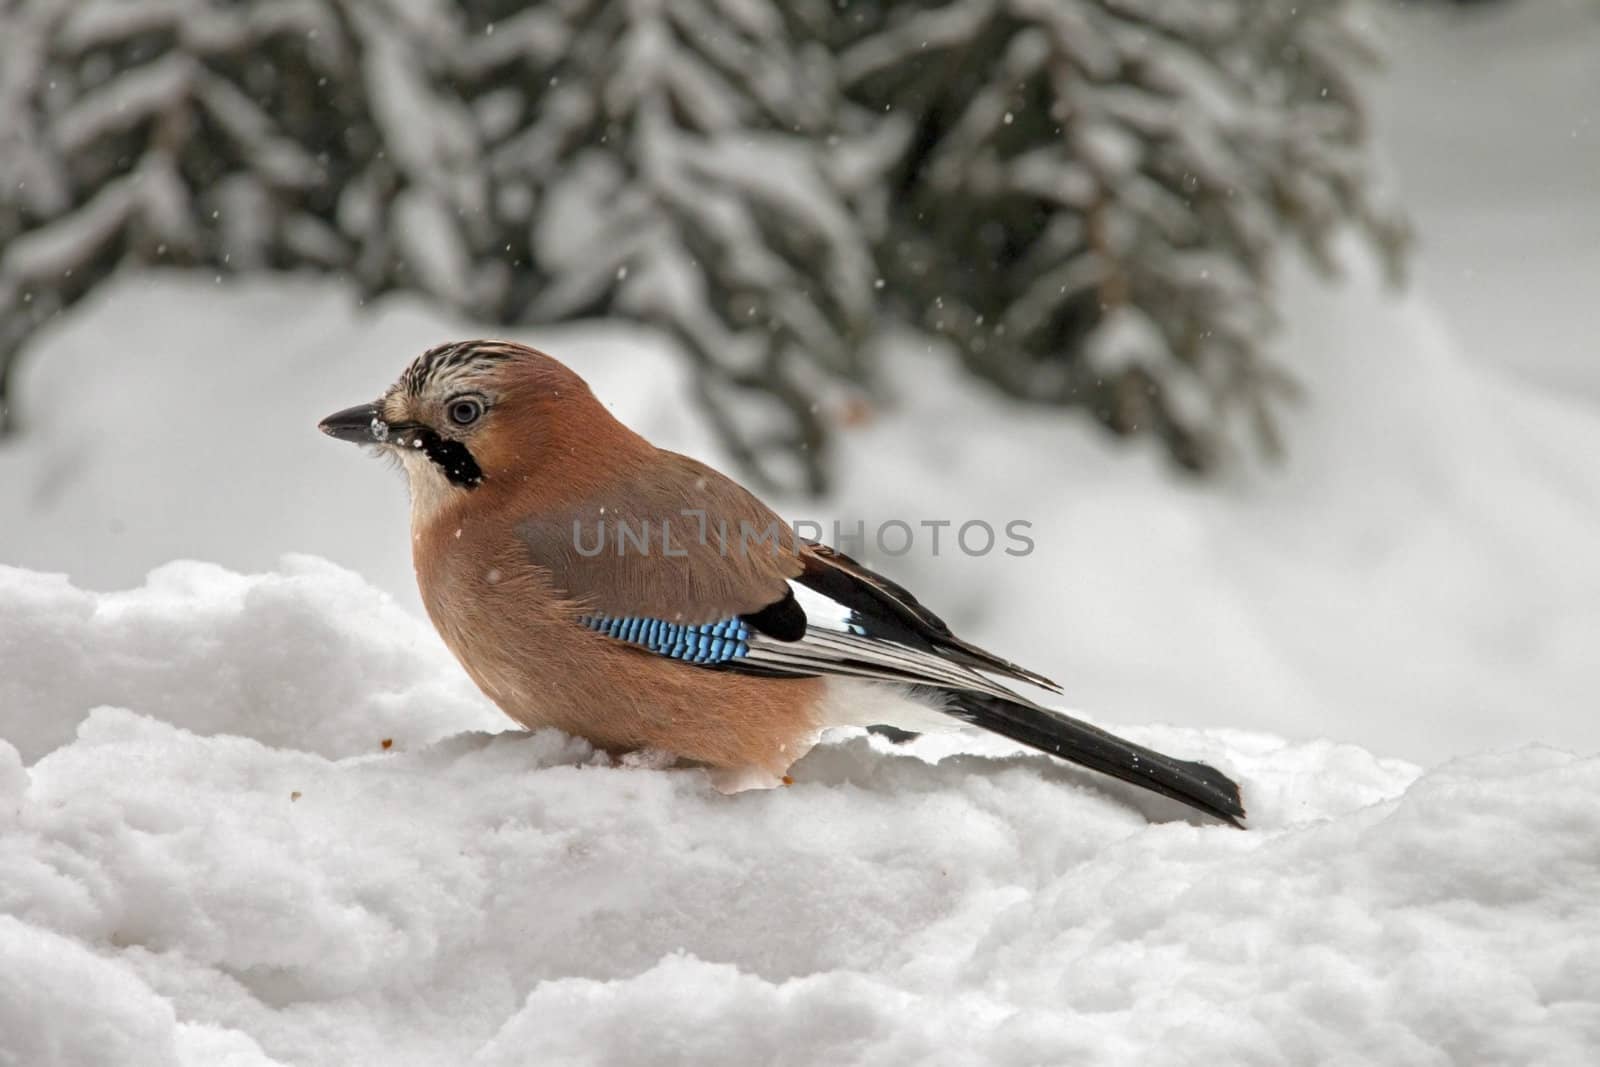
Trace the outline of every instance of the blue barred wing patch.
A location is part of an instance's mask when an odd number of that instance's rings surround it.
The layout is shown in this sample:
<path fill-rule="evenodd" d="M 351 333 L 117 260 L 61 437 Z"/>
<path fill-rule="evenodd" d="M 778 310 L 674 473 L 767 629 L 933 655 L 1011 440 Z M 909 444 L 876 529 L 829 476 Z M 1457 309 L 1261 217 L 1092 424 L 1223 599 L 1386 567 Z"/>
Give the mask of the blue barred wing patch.
<path fill-rule="evenodd" d="M 582 624 L 605 635 L 640 646 L 656 654 L 697 664 L 725 663 L 748 655 L 750 630 L 738 617 L 707 624 L 690 625 L 643 617 L 620 617 L 597 614 L 580 617 Z"/>

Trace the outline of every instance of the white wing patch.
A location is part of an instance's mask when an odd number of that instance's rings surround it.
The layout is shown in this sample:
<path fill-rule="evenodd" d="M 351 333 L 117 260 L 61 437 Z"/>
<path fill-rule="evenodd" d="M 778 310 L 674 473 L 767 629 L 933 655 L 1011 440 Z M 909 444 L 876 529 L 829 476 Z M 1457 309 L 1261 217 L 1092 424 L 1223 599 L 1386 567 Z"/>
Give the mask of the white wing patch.
<path fill-rule="evenodd" d="M 801 583 L 790 581 L 789 585 L 806 616 L 809 629 L 819 629 L 837 632 L 864 634 L 859 615 L 855 610 Z"/>
<path fill-rule="evenodd" d="M 798 582 L 789 583 L 807 618 L 807 631 L 799 641 L 784 641 L 756 632 L 748 639 L 748 652 L 740 661 L 785 673 L 834 675 L 900 684 L 979 692 L 1033 707 L 1029 701 L 975 669 L 949 660 L 940 655 L 870 634 L 858 612 Z"/>

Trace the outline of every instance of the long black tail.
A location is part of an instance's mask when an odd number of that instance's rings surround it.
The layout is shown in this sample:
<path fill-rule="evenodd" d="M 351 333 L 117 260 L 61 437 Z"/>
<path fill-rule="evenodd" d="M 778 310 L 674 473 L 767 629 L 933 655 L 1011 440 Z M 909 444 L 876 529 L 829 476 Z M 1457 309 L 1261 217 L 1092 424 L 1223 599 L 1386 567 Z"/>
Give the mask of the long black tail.
<path fill-rule="evenodd" d="M 979 693 L 966 692 L 947 694 L 956 698 L 947 710 L 952 716 L 1025 745 L 1174 799 L 1242 829 L 1245 813 L 1237 783 L 1207 764 L 1177 760 L 1133 743 L 1065 715 Z"/>

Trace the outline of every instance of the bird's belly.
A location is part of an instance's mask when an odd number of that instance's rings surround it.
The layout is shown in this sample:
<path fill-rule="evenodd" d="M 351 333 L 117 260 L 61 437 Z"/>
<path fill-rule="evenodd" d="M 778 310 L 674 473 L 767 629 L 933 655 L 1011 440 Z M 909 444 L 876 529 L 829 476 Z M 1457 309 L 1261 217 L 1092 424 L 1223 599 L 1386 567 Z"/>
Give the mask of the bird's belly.
<path fill-rule="evenodd" d="M 556 727 L 614 753 L 654 749 L 728 769 L 751 768 L 778 776 L 813 744 L 821 724 L 823 685 L 819 679 L 757 677 L 699 667 L 660 656 L 596 632 L 577 622 L 578 610 L 532 582 L 512 580 L 488 567 L 447 580 L 421 583 L 425 606 L 443 640 L 483 692 L 516 722 L 530 729 Z"/>

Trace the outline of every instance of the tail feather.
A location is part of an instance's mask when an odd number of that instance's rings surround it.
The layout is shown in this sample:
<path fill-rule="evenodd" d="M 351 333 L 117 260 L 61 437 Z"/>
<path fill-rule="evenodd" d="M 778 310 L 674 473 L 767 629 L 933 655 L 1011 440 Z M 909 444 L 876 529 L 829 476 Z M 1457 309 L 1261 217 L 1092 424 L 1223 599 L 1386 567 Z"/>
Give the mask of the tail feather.
<path fill-rule="evenodd" d="M 1168 797 L 1241 828 L 1246 814 L 1236 782 L 1204 763 L 1177 760 L 1062 714 L 981 693 L 945 694 L 955 699 L 946 711 L 954 717 L 1017 742 Z"/>

